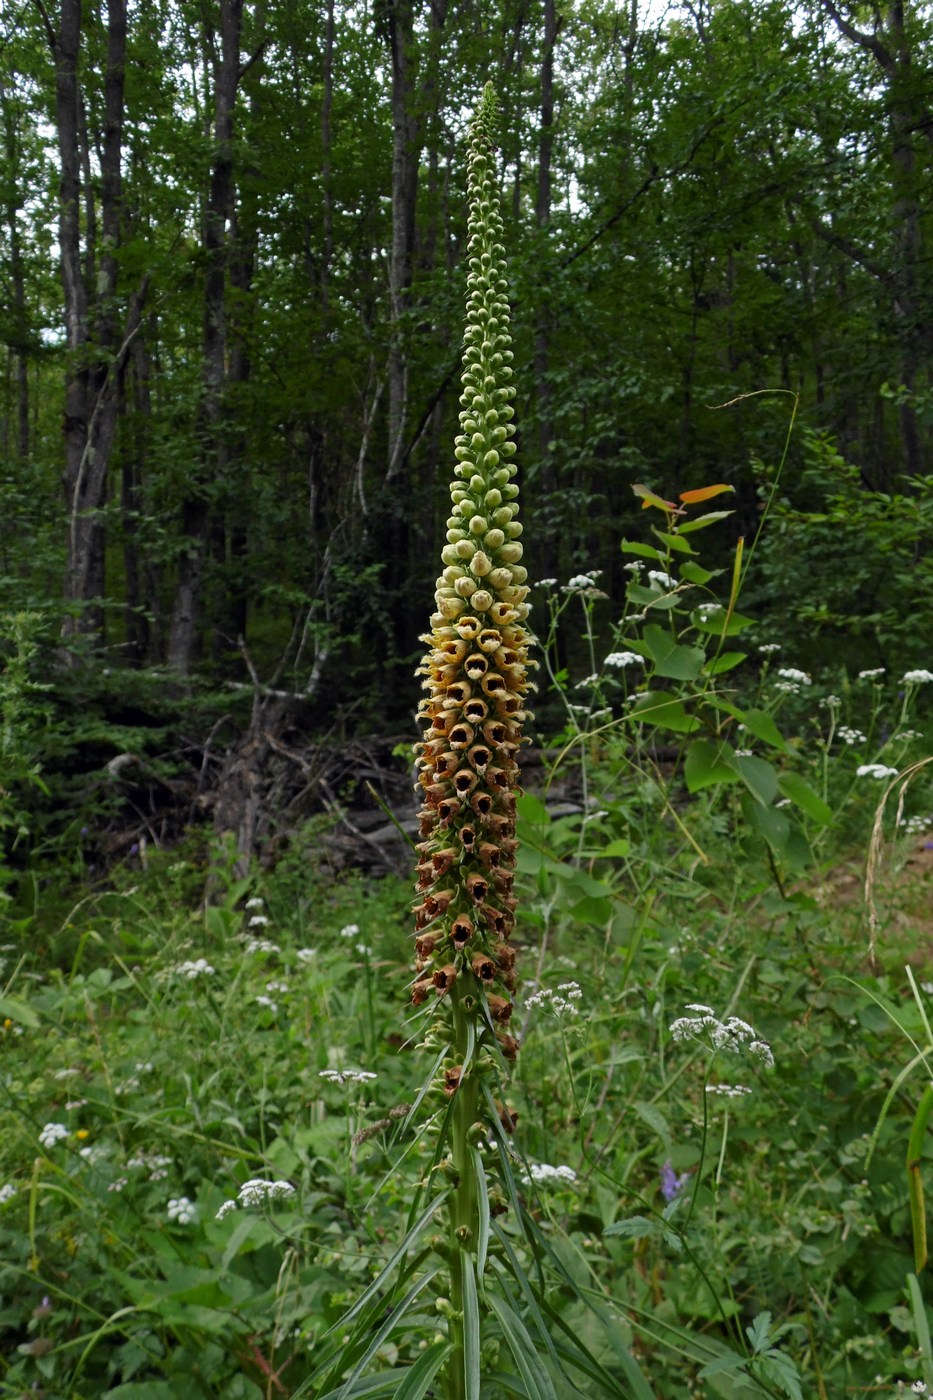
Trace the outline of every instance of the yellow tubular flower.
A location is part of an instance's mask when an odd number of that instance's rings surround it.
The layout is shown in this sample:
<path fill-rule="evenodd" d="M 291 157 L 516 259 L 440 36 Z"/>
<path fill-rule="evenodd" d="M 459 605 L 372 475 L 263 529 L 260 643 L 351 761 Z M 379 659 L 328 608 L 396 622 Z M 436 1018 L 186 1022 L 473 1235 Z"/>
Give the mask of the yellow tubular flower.
<path fill-rule="evenodd" d="M 511 1011 L 514 953 L 508 942 L 514 926 L 515 795 L 528 679 L 528 638 L 523 627 L 529 611 L 517 503 L 510 334 L 501 221 L 494 163 L 495 98 L 488 84 L 471 127 L 469 158 L 469 273 L 459 435 L 456 440 L 452 502 L 430 630 L 422 639 L 429 649 L 419 670 L 427 694 L 418 709 L 427 732 L 418 748 L 419 781 L 423 792 L 416 920 L 419 967 L 412 1000 L 423 1003 L 430 987 L 438 998 L 450 994 L 486 1010 L 489 1023 L 505 1024 Z M 500 1034 L 499 1045 L 514 1059 L 514 1040 Z M 450 1071 L 445 1092 L 454 1093 L 460 1078 Z"/>

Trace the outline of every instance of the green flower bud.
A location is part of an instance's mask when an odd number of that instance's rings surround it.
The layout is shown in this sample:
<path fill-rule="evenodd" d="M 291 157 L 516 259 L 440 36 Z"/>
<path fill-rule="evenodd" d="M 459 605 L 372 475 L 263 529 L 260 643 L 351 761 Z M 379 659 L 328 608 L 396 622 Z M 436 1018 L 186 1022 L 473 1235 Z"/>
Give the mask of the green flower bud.
<path fill-rule="evenodd" d="M 471 607 L 478 612 L 483 612 L 489 609 L 495 601 L 490 593 L 486 590 L 480 589 L 473 593 L 471 597 Z"/>
<path fill-rule="evenodd" d="M 470 534 L 476 536 L 481 535 L 485 535 L 488 529 L 488 525 L 486 519 L 478 515 L 472 517 L 469 522 L 469 527 Z"/>
<path fill-rule="evenodd" d="M 483 577 L 489 574 L 493 566 L 491 561 L 488 557 L 482 550 L 478 550 L 471 559 L 470 568 L 475 577 Z M 486 543 L 490 544 L 490 536 L 497 532 L 493 531 L 486 536 Z"/>
<path fill-rule="evenodd" d="M 505 563 L 516 563 L 522 558 L 523 552 L 523 546 L 517 541 L 508 541 L 502 547 L 499 552 L 501 560 Z"/>
<path fill-rule="evenodd" d="M 492 550 L 498 550 L 504 542 L 505 537 L 502 530 L 494 528 L 488 531 L 485 538 L 486 547 Z"/>

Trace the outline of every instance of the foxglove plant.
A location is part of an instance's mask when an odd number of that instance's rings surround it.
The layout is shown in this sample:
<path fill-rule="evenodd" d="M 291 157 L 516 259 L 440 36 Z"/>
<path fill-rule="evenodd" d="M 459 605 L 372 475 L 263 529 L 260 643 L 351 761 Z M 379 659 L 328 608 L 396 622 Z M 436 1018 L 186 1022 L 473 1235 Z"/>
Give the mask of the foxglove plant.
<path fill-rule="evenodd" d="M 516 1120 L 503 1092 L 519 1046 L 507 1029 L 513 1009 L 517 761 L 529 687 L 527 578 L 518 522 L 509 313 L 494 155 L 495 96 L 487 84 L 471 127 L 469 151 L 469 267 L 459 435 L 456 439 L 452 503 L 421 674 L 425 693 L 418 710 L 425 734 L 417 748 L 421 807 L 412 1003 L 430 1008 L 421 1043 L 436 1052 L 434 1065 L 404 1124 L 411 1124 L 422 1104 L 435 1106 L 427 1127 L 434 1136 L 433 1161 L 414 1194 L 407 1236 L 377 1277 L 333 1330 L 338 1335 L 310 1384 L 321 1400 L 349 1400 L 356 1395 L 479 1400 L 483 1380 L 500 1378 L 507 1391 L 542 1400 L 554 1398 L 553 1367 L 570 1383 L 564 1363 L 597 1380 L 600 1395 L 652 1400 L 647 1383 L 625 1348 L 619 1348 L 624 1386 L 571 1334 L 563 1338 L 560 1360 L 537 1300 L 538 1285 L 524 1274 L 515 1243 L 534 1253 L 538 1273 L 550 1246 L 523 1208 L 517 1184 L 535 1189 L 533 1169 L 513 1171 L 510 1139 Z M 410 1365 L 371 1379 L 363 1377 L 384 1343 L 430 1288 L 443 1329 Z M 522 1388 L 498 1364 L 499 1343 L 505 1343 Z M 524 1302 L 526 1319 L 519 1315 L 516 1293 Z M 511 1221 L 507 1233 L 496 1217 Z"/>
<path fill-rule="evenodd" d="M 515 1058 L 518 1043 L 504 1030 L 511 1016 L 515 955 L 509 939 L 514 925 L 515 793 L 528 679 L 528 638 L 523 628 L 529 609 L 515 482 L 512 369 L 502 230 L 494 168 L 495 98 L 488 84 L 472 126 L 469 156 L 469 273 L 460 421 L 447 533 L 425 658 L 420 669 L 427 693 L 418 712 L 427 729 L 419 749 L 419 779 L 423 794 L 418 874 L 415 1005 L 436 997 L 441 1013 L 428 1039 L 452 1047 L 442 1068 L 441 1089 L 452 1100 L 450 1157 L 444 1165 L 454 1185 L 449 1211 L 450 1331 L 453 1342 L 449 1395 L 462 1395 L 469 1383 L 463 1315 L 485 1261 L 477 1252 L 480 1227 L 477 1174 L 485 1171 L 475 1147 L 488 1136 L 491 1106 L 508 1133 L 514 1127 L 511 1112 L 495 1099 L 505 1062 Z"/>
<path fill-rule="evenodd" d="M 528 639 L 522 625 L 529 614 L 515 484 L 512 368 L 500 217 L 493 168 L 494 97 L 488 86 L 473 125 L 470 153 L 469 289 L 460 418 L 452 503 L 430 631 L 422 639 L 430 648 L 419 670 L 427 693 L 418 712 L 427 729 L 419 749 L 419 779 L 423 792 L 418 888 L 423 898 L 416 908 L 418 973 L 411 997 L 417 1006 L 433 994 L 446 1004 L 458 1053 L 466 1054 L 468 1025 L 473 1025 L 476 1048 L 497 1040 L 497 1027 L 508 1023 L 514 986 L 514 953 L 508 941 L 514 925 L 515 796 L 528 670 Z M 448 1092 L 455 1091 L 458 1065 L 448 1075 Z M 502 1038 L 508 1057 L 515 1057 L 507 1037 Z"/>

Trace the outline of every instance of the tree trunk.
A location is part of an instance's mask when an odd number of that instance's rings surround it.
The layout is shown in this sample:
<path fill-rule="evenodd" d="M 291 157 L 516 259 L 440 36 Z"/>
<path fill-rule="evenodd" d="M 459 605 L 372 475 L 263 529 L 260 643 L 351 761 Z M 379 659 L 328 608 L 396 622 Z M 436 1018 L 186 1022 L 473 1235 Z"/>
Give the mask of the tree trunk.
<path fill-rule="evenodd" d="M 56 119 L 60 160 L 59 244 L 69 362 L 65 389 L 64 478 L 68 528 L 65 598 L 78 609 L 67 617 L 63 632 L 100 634 L 103 626 L 104 535 L 101 512 L 106 496 L 108 470 L 116 431 L 128 349 L 138 329 L 147 284 L 132 298 L 121 344 L 116 301 L 121 220 L 121 170 L 127 25 L 125 0 L 109 0 L 107 7 L 107 42 L 104 90 L 104 126 L 100 152 L 100 209 L 103 246 L 98 260 L 96 200 L 91 168 L 89 136 L 79 80 L 81 37 L 81 0 L 62 0 L 59 29 L 55 33 L 41 8 L 55 67 Z M 88 289 L 95 287 L 92 328 Z M 83 196 L 86 223 L 82 239 L 80 211 Z"/>
<path fill-rule="evenodd" d="M 152 413 L 149 350 L 141 335 L 134 343 L 132 359 L 131 391 L 134 428 L 132 435 L 132 450 L 127 450 L 122 463 L 122 498 L 124 569 L 126 581 L 126 593 L 124 603 L 124 625 L 130 657 L 140 666 L 148 659 L 150 642 L 147 601 L 153 613 L 157 615 L 157 591 L 151 589 L 148 601 L 143 596 L 143 568 L 139 550 L 137 521 L 142 504 L 141 489 L 147 475 L 148 463 L 147 448 L 150 434 Z"/>
<path fill-rule="evenodd" d="M 204 295 L 202 389 L 200 416 L 201 478 L 184 502 L 182 513 L 183 548 L 180 556 L 167 659 L 170 667 L 185 676 L 190 672 L 198 653 L 203 616 L 205 564 L 210 543 L 211 521 L 205 493 L 210 478 L 219 483 L 226 472 L 227 458 L 222 419 L 226 346 L 226 296 L 228 261 L 227 222 L 232 213 L 234 197 L 233 130 L 235 101 L 240 77 L 240 46 L 243 0 L 220 0 L 221 42 L 214 73 L 213 157 L 203 223 L 202 244 L 206 269 Z"/>
<path fill-rule="evenodd" d="M 10 351 L 12 375 L 11 417 L 15 422 L 15 431 L 11 432 L 9 418 L 6 427 L 6 453 L 12 449 L 20 463 L 29 457 L 30 443 L 28 352 L 29 339 L 22 238 L 20 227 L 20 211 L 23 203 L 18 186 L 19 173 L 22 167 L 22 151 L 16 109 L 8 97 L 4 83 L 0 79 L 0 105 L 3 115 L 5 157 L 8 170 L 5 209 L 9 247 L 9 261 L 11 292 L 12 332 Z"/>
<path fill-rule="evenodd" d="M 334 11 L 334 0 L 327 0 L 323 62 L 323 92 L 320 125 L 322 161 L 323 237 L 322 262 L 320 280 L 321 307 L 325 317 L 329 309 L 329 283 L 334 239 L 331 139 L 331 118 L 333 102 L 333 67 L 335 30 Z"/>
<path fill-rule="evenodd" d="M 899 350 L 898 376 L 904 390 L 899 406 L 904 471 L 910 477 L 924 470 L 924 453 L 914 398 L 916 381 L 930 336 L 928 320 L 921 311 L 920 282 L 928 277 L 919 202 L 915 141 L 918 132 L 933 144 L 933 117 L 925 100 L 925 85 L 914 77 L 910 42 L 905 24 L 905 0 L 890 0 L 885 27 L 875 6 L 873 32 L 860 31 L 838 8 L 834 0 L 821 0 L 840 32 L 865 52 L 871 54 L 880 68 L 884 85 L 890 142 L 893 275 L 888 279 L 893 289 L 892 305 Z"/>
<path fill-rule="evenodd" d="M 556 501 L 558 483 L 552 445 L 554 437 L 553 396 L 550 375 L 551 312 L 546 279 L 542 283 L 534 340 L 534 366 L 538 424 L 538 447 L 540 466 L 539 498 L 546 503 Z M 535 211 L 537 226 L 543 249 L 551 219 L 554 106 L 553 89 L 554 51 L 558 30 L 554 0 L 544 0 L 544 48 L 540 71 L 541 119 Z M 538 544 L 538 558 L 542 572 L 549 576 L 559 576 L 560 568 L 557 532 L 552 529 Z"/>
<path fill-rule="evenodd" d="M 402 465 L 407 412 L 407 366 L 404 346 L 403 315 L 407 307 L 412 275 L 418 171 L 418 123 L 414 105 L 417 65 L 414 40 L 413 6 L 410 0 L 389 0 L 387 17 L 391 68 L 391 102 L 393 127 L 392 200 L 392 240 L 389 271 L 389 289 L 391 336 L 388 371 L 388 457 L 386 484 L 399 474 Z"/>

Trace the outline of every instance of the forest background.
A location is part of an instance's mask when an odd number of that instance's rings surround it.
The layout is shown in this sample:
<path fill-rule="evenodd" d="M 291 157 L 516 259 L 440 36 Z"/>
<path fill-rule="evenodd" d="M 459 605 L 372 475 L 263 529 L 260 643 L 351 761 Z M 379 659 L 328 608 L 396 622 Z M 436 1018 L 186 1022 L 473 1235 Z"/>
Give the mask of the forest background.
<path fill-rule="evenodd" d="M 428 1386 L 436 1315 L 410 1323 L 375 1356 L 362 1313 L 348 1349 L 321 1361 L 350 1300 L 382 1279 L 430 1139 L 398 1109 L 412 1098 L 410 854 L 378 800 L 413 824 L 409 772 L 419 662 L 450 501 L 466 278 L 466 122 L 488 77 L 499 93 L 501 178 L 514 338 L 518 476 L 540 685 L 518 807 L 522 1049 L 512 1083 L 526 1213 L 552 1242 L 546 1298 L 595 1396 L 933 1394 L 922 1176 L 929 1175 L 931 1016 L 929 640 L 933 633 L 933 257 L 933 10 L 918 3 L 744 0 L 652 6 L 548 0 L 304 4 L 304 0 L 20 0 L 0 8 L 0 1049 L 0 1392 L 72 1400 L 347 1393 Z M 733 1065 L 750 1084 L 731 1084 L 710 1024 L 740 1011 L 776 1063 Z M 860 893 L 866 850 L 875 897 L 866 919 Z"/>

